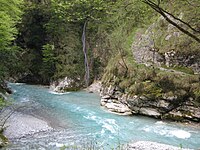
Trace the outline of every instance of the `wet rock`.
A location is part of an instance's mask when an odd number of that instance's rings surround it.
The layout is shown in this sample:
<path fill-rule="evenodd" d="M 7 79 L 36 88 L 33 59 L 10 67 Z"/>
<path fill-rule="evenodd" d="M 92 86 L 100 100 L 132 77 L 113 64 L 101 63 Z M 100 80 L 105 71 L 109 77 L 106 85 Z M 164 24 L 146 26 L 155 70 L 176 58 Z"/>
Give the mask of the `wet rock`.
<path fill-rule="evenodd" d="M 194 104 L 194 99 L 191 97 L 189 97 L 183 100 L 184 99 L 178 99 L 177 95 L 171 95 L 163 94 L 162 97 L 155 99 L 149 99 L 148 97 L 141 95 L 140 96 L 136 95 L 132 96 L 127 93 L 122 93 L 117 85 L 113 86 L 114 85 L 110 85 L 107 87 L 106 85 L 102 85 L 101 90 L 101 95 L 102 97 L 100 102 L 101 106 L 103 106 L 109 110 L 109 111 L 121 113 L 126 113 L 124 112 L 140 115 L 150 116 L 155 118 L 166 119 L 185 122 L 195 122 L 199 123 L 200 121 L 200 110 L 196 104 Z"/>
<path fill-rule="evenodd" d="M 12 94 L 12 90 L 8 87 L 6 82 L 2 81 L 0 83 L 0 94 Z"/>
<path fill-rule="evenodd" d="M 155 100 L 151 101 L 153 100 L 150 100 L 147 98 L 143 96 L 139 97 L 138 96 L 134 96 L 132 99 L 128 99 L 127 102 L 128 106 L 132 109 L 134 109 L 134 107 L 140 107 L 138 108 L 147 107 L 157 107 L 157 103 L 159 103 Z"/>
<path fill-rule="evenodd" d="M 106 108 L 110 111 L 120 113 L 124 113 L 126 112 L 130 114 L 130 113 L 140 115 L 150 116 L 156 118 L 168 119 L 178 121 L 187 121 L 200 122 L 200 109 L 193 104 L 193 100 L 192 98 L 188 98 L 188 100 L 183 103 L 174 96 L 168 97 L 164 95 L 163 98 L 158 99 L 154 100 L 148 98 L 144 96 L 137 96 L 137 95 L 130 97 L 126 99 L 128 97 L 125 93 L 120 97 L 116 98 L 115 94 L 116 90 L 113 94 L 114 95 L 109 95 L 107 90 L 108 94 L 107 92 L 101 99 L 100 104 Z M 109 89 L 113 90 L 112 88 Z"/>
<path fill-rule="evenodd" d="M 166 108 L 167 109 L 169 107 L 170 103 L 164 100 L 159 100 L 157 106 L 158 107 Z"/>
<path fill-rule="evenodd" d="M 100 101 L 101 106 L 105 106 L 108 101 L 108 99 L 103 99 L 103 97 Z"/>

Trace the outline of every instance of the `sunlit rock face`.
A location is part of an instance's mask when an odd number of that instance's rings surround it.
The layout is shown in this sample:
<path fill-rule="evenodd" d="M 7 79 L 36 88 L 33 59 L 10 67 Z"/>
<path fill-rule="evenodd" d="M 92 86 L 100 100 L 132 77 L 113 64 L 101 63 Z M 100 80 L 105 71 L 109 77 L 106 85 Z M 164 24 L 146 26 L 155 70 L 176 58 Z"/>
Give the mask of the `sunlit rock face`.
<path fill-rule="evenodd" d="M 136 39 L 133 43 L 132 46 L 132 50 L 134 58 L 138 63 L 143 63 L 148 66 L 151 65 L 157 66 L 159 67 L 163 66 L 170 67 L 178 66 L 187 67 L 191 68 L 195 73 L 200 73 L 200 55 L 198 51 L 199 47 L 197 43 L 195 47 L 194 48 L 190 47 L 193 43 L 195 45 L 194 41 L 192 41 L 186 36 L 184 40 L 183 38 L 184 34 L 175 27 L 167 22 L 163 17 L 160 17 L 156 22 L 149 26 L 149 28 L 144 32 L 137 32 L 135 38 Z M 181 13 L 180 16 L 181 16 L 185 15 Z"/>
<path fill-rule="evenodd" d="M 79 80 L 81 79 L 74 79 L 67 77 L 63 78 L 65 79 L 61 79 L 57 81 L 55 81 L 50 85 L 50 89 L 55 92 L 62 93 L 69 91 L 75 91 L 81 88 L 82 84 L 83 83 Z"/>
<path fill-rule="evenodd" d="M 148 116 L 161 119 L 167 119 L 177 121 L 191 122 L 190 121 L 199 123 L 200 121 L 200 110 L 191 97 L 184 101 L 183 99 L 179 99 L 175 96 L 166 96 L 162 97 L 159 99 L 150 99 L 147 97 L 134 95 L 136 96 L 130 96 L 119 91 L 121 89 L 115 85 L 116 86 L 108 86 L 108 87 L 104 85 L 104 86 L 101 87 L 101 97 L 100 104 L 107 109 L 112 112 L 119 113 L 119 114 L 128 115 L 132 114 Z"/>

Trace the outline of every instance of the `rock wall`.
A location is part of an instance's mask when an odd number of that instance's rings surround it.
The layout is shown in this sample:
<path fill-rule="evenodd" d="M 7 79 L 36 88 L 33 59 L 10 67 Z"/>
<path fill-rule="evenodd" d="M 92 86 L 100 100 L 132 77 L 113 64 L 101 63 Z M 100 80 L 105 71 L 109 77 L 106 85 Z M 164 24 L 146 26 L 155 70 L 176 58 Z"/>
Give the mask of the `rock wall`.
<path fill-rule="evenodd" d="M 136 33 L 132 47 L 133 56 L 135 61 L 140 64 L 144 64 L 147 66 L 155 66 L 151 68 L 158 68 L 162 71 L 173 72 L 176 74 L 188 75 L 187 73 L 180 71 L 175 70 L 175 67 L 184 67 L 193 70 L 196 74 L 200 74 L 200 52 L 199 54 L 200 45 L 194 43 L 186 36 L 175 28 L 175 27 L 168 23 L 161 17 L 144 32 L 142 33 Z M 179 121 L 187 121 L 200 122 L 200 110 L 198 104 L 195 103 L 191 95 L 185 97 L 179 98 L 175 95 L 169 96 L 165 96 L 164 92 L 160 98 L 152 99 L 148 98 L 141 94 L 141 96 L 137 95 L 132 95 L 124 91 L 121 91 L 119 86 L 120 82 L 113 83 L 114 77 L 107 82 L 106 80 L 106 85 L 103 85 L 101 91 L 101 105 L 108 109 L 108 110 L 122 114 L 133 114 L 150 116 L 155 118 L 164 119 L 169 119 Z M 150 82 L 157 82 L 155 81 L 150 79 Z M 190 49 L 193 48 L 191 45 L 194 44 L 194 49 Z M 119 79 L 120 75 L 117 75 Z M 146 82 L 141 80 L 140 82 Z M 119 70 L 121 69 L 117 68 Z"/>
<path fill-rule="evenodd" d="M 141 32 L 136 33 L 135 40 L 132 46 L 132 49 L 133 55 L 135 59 L 138 63 L 143 63 L 149 66 L 150 65 L 154 65 L 160 67 L 163 65 L 167 66 L 165 67 L 181 66 L 188 67 L 192 69 L 195 73 L 200 73 L 200 52 L 199 54 L 200 45 L 191 40 L 190 38 L 185 35 L 175 27 L 167 22 L 165 21 L 163 17 L 160 17 L 157 21 L 148 28 L 144 33 L 139 33 Z M 180 14 L 179 18 L 180 18 L 184 15 Z M 191 46 L 194 45 L 195 43 L 195 46 Z"/>
<path fill-rule="evenodd" d="M 143 96 L 130 96 L 126 94 L 121 93 L 118 89 L 120 89 L 116 86 L 110 86 L 112 85 L 108 86 L 110 87 L 102 86 L 101 91 L 101 106 L 102 106 L 108 109 L 109 111 L 117 113 L 123 115 L 132 115 L 130 114 L 139 115 L 143 115 L 161 119 L 167 119 L 177 121 L 183 121 L 187 122 L 190 121 L 200 123 L 200 111 L 199 107 L 195 105 L 192 98 L 188 98 L 187 100 L 180 100 L 175 97 L 167 97 L 155 100 L 148 99 L 147 97 Z"/>
<path fill-rule="evenodd" d="M 121 91 L 120 84 L 122 80 L 126 80 L 132 84 L 143 83 L 155 83 L 155 86 L 159 86 L 160 81 L 155 78 L 151 78 L 138 80 L 131 82 L 134 76 L 128 77 L 121 77 L 124 75 L 119 73 L 121 71 L 114 71 L 118 73 L 108 72 L 106 76 L 110 75 L 110 79 L 103 79 L 102 83 L 104 83 L 101 88 L 101 106 L 102 106 L 113 112 L 125 115 L 130 115 L 130 114 L 150 116 L 155 118 L 164 119 L 168 119 L 178 121 L 195 122 L 200 123 L 200 114 L 199 103 L 200 101 L 198 96 L 194 97 L 195 93 L 198 95 L 199 92 L 194 90 L 195 87 L 190 86 L 186 88 L 186 84 L 184 85 L 181 80 L 175 77 L 173 81 L 172 78 L 168 80 L 164 81 L 163 85 L 167 84 L 166 85 L 166 89 L 168 83 L 164 83 L 167 82 L 173 82 L 174 87 L 179 89 L 170 89 L 172 94 L 166 94 L 170 90 L 165 90 L 161 89 L 161 95 L 155 98 L 152 98 L 145 96 L 145 93 L 136 94 L 128 93 L 132 90 L 126 90 L 131 87 L 128 83 L 127 85 L 130 87 L 126 87 Z M 174 75 L 181 74 L 183 80 L 183 76 L 188 76 L 187 80 L 192 80 L 192 76 L 196 76 L 182 71 L 175 70 L 175 67 L 183 67 L 182 69 L 189 69 L 193 70 L 192 74 L 196 72 L 197 76 L 200 72 L 200 52 L 199 54 L 200 45 L 196 43 L 179 31 L 173 26 L 167 22 L 161 17 L 144 32 L 142 33 L 136 33 L 132 47 L 133 56 L 136 63 L 143 64 L 147 66 L 155 66 L 153 67 L 147 67 L 153 69 L 157 67 L 165 76 L 170 75 L 166 73 L 171 71 Z M 184 94 L 184 96 L 177 96 L 181 90 L 186 93 L 190 92 L 189 94 Z M 200 83 L 196 80 L 193 84 L 194 84 L 198 87 Z M 115 70 L 121 70 L 115 66 L 114 66 Z M 118 80 L 119 81 L 115 82 L 116 75 Z M 179 18 L 181 18 L 183 14 L 180 14 Z M 143 84 L 143 86 L 147 86 L 149 84 Z M 180 86 L 176 86 L 178 82 Z M 147 92 L 151 95 L 150 91 Z"/>

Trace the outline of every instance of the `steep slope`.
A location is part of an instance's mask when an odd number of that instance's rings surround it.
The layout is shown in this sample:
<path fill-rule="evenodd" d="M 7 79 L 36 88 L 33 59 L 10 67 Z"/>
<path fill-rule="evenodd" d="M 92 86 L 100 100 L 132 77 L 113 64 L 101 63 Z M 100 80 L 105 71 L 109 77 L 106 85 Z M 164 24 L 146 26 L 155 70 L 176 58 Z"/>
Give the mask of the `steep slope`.
<path fill-rule="evenodd" d="M 109 63 L 105 71 L 102 81 L 103 85 L 101 91 L 102 98 L 100 104 L 112 111 L 124 114 L 137 114 L 150 116 L 162 119 L 170 119 L 178 121 L 189 121 L 200 122 L 200 79 L 199 75 L 200 71 L 200 44 L 189 37 L 180 31 L 175 27 L 169 23 L 162 17 L 158 17 L 154 22 L 145 28 L 141 29 L 136 29 L 131 47 L 132 53 L 124 56 L 124 62 L 119 55 L 114 57 Z M 180 12 L 184 10 L 178 10 L 173 12 L 175 12 L 179 18 L 189 20 L 187 19 L 192 18 L 191 13 L 195 10 Z M 175 7 L 182 5 L 176 3 Z M 182 26 L 178 21 L 177 23 Z"/>

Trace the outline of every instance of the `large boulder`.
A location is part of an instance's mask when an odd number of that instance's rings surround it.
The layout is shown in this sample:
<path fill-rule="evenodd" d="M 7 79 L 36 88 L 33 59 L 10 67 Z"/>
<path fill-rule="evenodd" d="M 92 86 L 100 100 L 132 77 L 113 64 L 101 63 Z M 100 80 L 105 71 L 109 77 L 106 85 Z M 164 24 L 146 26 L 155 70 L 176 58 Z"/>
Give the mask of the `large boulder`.
<path fill-rule="evenodd" d="M 123 102 L 116 99 L 111 99 L 113 98 L 108 95 L 106 95 L 102 97 L 100 102 L 101 106 L 102 106 L 109 110 L 109 111 L 117 113 L 121 115 L 130 115 L 132 114 L 132 110 L 128 107 L 126 103 L 123 103 Z"/>
<path fill-rule="evenodd" d="M 67 91 L 75 91 L 81 88 L 82 84 L 83 83 L 79 80 L 81 79 L 74 79 L 67 77 L 63 78 L 65 79 L 61 79 L 57 81 L 53 81 L 55 82 L 51 83 L 50 88 L 52 91 L 60 93 L 63 93 Z"/>
<path fill-rule="evenodd" d="M 91 93 L 100 93 L 100 90 L 102 85 L 100 81 L 94 81 L 87 89 L 86 87 L 86 91 L 90 92 Z"/>
<path fill-rule="evenodd" d="M 120 113 L 126 113 L 124 114 L 128 115 L 132 114 L 132 111 L 128 108 L 129 107 L 121 103 L 106 103 L 105 106 L 107 109 L 113 112 Z"/>

